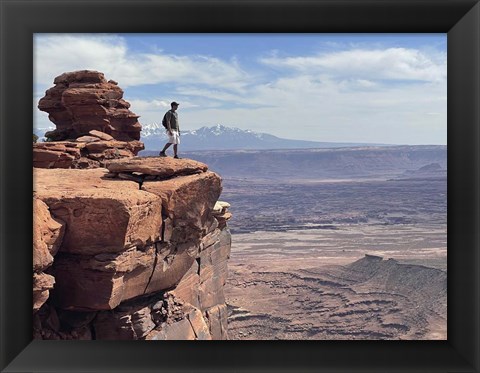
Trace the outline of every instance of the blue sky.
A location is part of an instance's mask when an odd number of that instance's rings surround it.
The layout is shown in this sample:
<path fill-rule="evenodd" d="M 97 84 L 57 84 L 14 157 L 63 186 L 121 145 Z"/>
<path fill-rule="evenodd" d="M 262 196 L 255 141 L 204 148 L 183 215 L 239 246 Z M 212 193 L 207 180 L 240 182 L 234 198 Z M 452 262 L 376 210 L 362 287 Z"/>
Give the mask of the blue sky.
<path fill-rule="evenodd" d="M 273 134 L 285 138 L 322 141 L 387 143 L 394 144 L 447 144 L 446 34 L 80 34 L 34 34 L 34 127 L 42 129 L 54 126 L 45 114 L 36 109 L 37 102 L 52 85 L 55 77 L 67 71 L 90 69 L 105 73 L 106 78 L 116 80 L 124 91 L 124 98 L 131 103 L 131 110 L 140 116 L 139 122 L 144 125 L 159 123 L 172 100 L 180 102 L 179 113 L 182 129 L 186 130 L 219 124 Z"/>

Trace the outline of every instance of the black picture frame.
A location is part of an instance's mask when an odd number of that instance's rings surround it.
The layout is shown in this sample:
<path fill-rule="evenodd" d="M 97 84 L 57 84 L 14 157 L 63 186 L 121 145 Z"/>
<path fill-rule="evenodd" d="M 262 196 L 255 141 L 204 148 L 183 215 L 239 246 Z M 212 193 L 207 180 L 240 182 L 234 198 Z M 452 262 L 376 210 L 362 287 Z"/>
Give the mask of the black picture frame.
<path fill-rule="evenodd" d="M 357 0 L 207 1 L 203 0 L 151 1 L 0 0 L 1 24 L 0 191 L 0 263 L 1 267 L 0 366 L 3 372 L 111 372 L 169 372 L 173 371 L 236 372 L 479 372 L 480 311 L 479 274 L 480 109 L 480 5 L 477 0 Z M 271 32 L 306 33 L 365 32 L 447 33 L 448 39 L 448 341 L 270 341 L 151 342 L 63 341 L 32 341 L 31 228 L 32 148 L 33 34 L 40 32 L 84 32 L 88 33 L 151 32 L 239 32 L 258 33 Z"/>

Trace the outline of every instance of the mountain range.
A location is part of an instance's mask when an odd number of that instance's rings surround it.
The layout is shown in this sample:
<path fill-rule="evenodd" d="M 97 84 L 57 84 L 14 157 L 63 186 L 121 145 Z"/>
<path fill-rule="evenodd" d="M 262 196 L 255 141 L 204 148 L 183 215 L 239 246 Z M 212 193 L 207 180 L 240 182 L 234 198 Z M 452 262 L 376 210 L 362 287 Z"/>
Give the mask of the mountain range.
<path fill-rule="evenodd" d="M 181 131 L 181 151 L 206 150 L 262 149 L 293 149 L 316 148 L 333 148 L 363 146 L 368 145 L 364 143 L 349 143 L 323 142 L 299 140 L 295 140 L 280 138 L 270 134 L 256 132 L 249 130 L 244 130 L 237 128 L 220 125 L 209 127 L 205 126 L 195 130 Z M 160 124 L 142 125 L 141 140 L 145 145 L 145 150 L 149 150 L 153 151 L 162 149 L 166 142 L 167 138 L 164 127 Z M 367 144 L 370 145 L 383 145 L 381 144 Z"/>

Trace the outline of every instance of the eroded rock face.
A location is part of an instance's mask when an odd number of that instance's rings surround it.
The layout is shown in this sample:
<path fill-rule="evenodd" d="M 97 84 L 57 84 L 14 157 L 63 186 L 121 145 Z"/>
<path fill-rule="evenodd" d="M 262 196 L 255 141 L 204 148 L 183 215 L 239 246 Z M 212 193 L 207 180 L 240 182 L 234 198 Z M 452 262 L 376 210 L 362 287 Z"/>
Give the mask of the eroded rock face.
<path fill-rule="evenodd" d="M 57 252 L 61 244 L 65 230 L 65 226 L 64 222 L 51 216 L 48 206 L 40 199 L 34 196 L 33 201 L 33 271 L 42 271 L 50 266 L 53 262 L 53 257 Z"/>
<path fill-rule="evenodd" d="M 63 221 L 53 218 L 50 213 L 47 205 L 34 195 L 33 202 L 33 311 L 37 312 L 49 297 L 49 291 L 53 288 L 55 281 L 54 277 L 43 272 L 51 266 L 62 241 L 65 229 L 65 225 Z"/>
<path fill-rule="evenodd" d="M 37 168 L 72 168 L 79 169 L 103 167 L 107 161 L 122 158 L 131 158 L 138 154 L 139 151 L 144 149 L 143 143 L 139 141 L 120 141 L 112 139 L 106 139 L 112 136 L 96 131 L 89 131 L 96 136 L 84 136 L 80 137 L 74 141 L 58 141 L 38 143 L 33 144 L 33 166 Z"/>
<path fill-rule="evenodd" d="M 217 174 L 208 171 L 206 166 L 190 160 L 170 161 L 163 158 L 146 159 L 136 158 L 130 163 L 122 161 L 122 172 L 109 172 L 104 169 L 81 170 L 65 169 L 34 169 L 35 194 L 45 203 L 54 218 L 64 222 L 66 229 L 50 272 L 55 278 L 55 287 L 36 320 L 36 338 L 53 339 L 135 339 L 158 340 L 183 339 L 227 339 L 226 311 L 223 290 L 227 273 L 226 263 L 230 252 L 230 234 L 227 227 L 220 228 L 218 217 L 226 213 L 227 207 L 214 209 L 221 191 L 221 179 Z M 41 289 L 51 285 L 46 278 L 38 277 L 36 288 Z M 147 177 L 163 175 L 159 180 Z M 132 180 L 125 180 L 125 175 L 130 176 Z"/>
<path fill-rule="evenodd" d="M 107 163 L 106 167 L 112 174 L 127 173 L 133 173 L 142 174 L 148 180 L 161 180 L 184 175 L 196 174 L 207 171 L 208 167 L 206 164 L 188 159 L 176 159 L 168 157 L 149 157 L 147 158 L 141 157 L 129 159 L 115 160 Z"/>
<path fill-rule="evenodd" d="M 103 253 L 119 253 L 135 246 L 143 247 L 159 240 L 162 226 L 161 205 L 161 199 L 156 195 L 139 190 L 138 185 L 134 182 L 104 178 L 107 172 L 105 169 L 77 170 L 47 169 L 34 169 L 34 182 L 37 196 L 48 205 L 53 216 L 66 222 L 67 227 L 60 252 L 82 255 L 95 255 Z"/>
<path fill-rule="evenodd" d="M 56 125 L 56 130 L 46 133 L 46 137 L 56 141 L 74 139 L 86 135 L 93 130 L 111 135 L 114 139 L 125 141 L 140 140 L 141 125 L 138 121 L 138 116 L 129 110 L 130 104 L 123 99 L 123 91 L 113 80 L 107 81 L 102 72 L 84 70 L 65 73 L 55 78 L 54 82 L 55 86 L 46 91 L 46 95 L 38 102 L 38 108 L 48 113 L 51 121 Z"/>
<path fill-rule="evenodd" d="M 54 79 L 55 86 L 46 91 L 46 95 L 38 102 L 38 109 L 49 113 L 49 119 L 56 125 L 56 129 L 45 134 L 49 142 L 33 143 L 33 166 L 37 168 L 74 168 L 79 169 L 103 167 L 106 161 L 123 158 L 130 158 L 136 156 L 140 150 L 144 150 L 144 145 L 139 141 L 141 128 L 137 115 L 129 110 L 130 104 L 123 99 L 123 90 L 113 81 L 107 81 L 101 72 L 85 70 L 65 73 Z"/>

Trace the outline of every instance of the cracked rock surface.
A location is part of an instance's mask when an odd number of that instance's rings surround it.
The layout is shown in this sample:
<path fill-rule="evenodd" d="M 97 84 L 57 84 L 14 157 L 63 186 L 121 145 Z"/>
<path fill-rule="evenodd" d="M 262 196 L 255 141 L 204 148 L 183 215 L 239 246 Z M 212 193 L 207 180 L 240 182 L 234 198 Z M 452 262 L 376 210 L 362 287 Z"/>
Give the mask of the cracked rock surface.
<path fill-rule="evenodd" d="M 53 218 L 64 222 L 65 230 L 54 261 L 48 272 L 55 284 L 53 288 L 48 279 L 37 278 L 37 288 L 50 287 L 51 294 L 36 316 L 34 332 L 35 338 L 50 339 L 227 339 L 227 324 L 225 299 L 223 295 L 231 244 L 230 233 L 226 224 L 219 228 L 219 211 L 213 211 L 221 191 L 221 180 L 218 175 L 207 170 L 207 166 L 191 160 L 182 160 L 172 165 L 163 158 L 146 159 L 136 158 L 130 164 L 123 162 L 124 171 L 139 177 L 139 181 L 128 180 L 105 169 L 34 169 L 35 195 L 49 210 Z M 149 168 L 162 175 L 162 180 L 145 180 Z"/>

